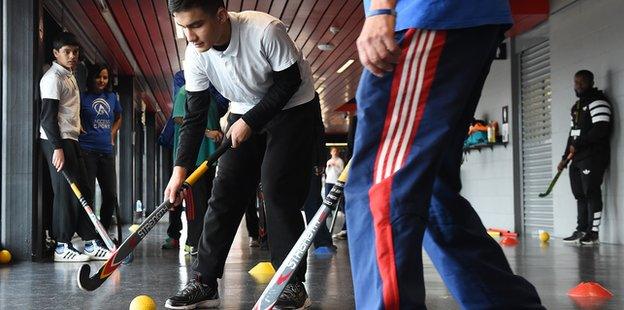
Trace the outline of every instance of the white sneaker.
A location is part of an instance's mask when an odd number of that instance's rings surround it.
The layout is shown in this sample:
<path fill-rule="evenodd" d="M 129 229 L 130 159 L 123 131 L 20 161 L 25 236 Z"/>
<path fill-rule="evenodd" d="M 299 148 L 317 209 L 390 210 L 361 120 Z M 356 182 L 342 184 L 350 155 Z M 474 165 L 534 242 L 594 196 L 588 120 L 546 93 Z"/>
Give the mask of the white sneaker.
<path fill-rule="evenodd" d="M 90 260 L 90 257 L 77 251 L 70 243 L 62 243 L 58 242 L 54 254 L 54 262 L 85 262 Z"/>
<path fill-rule="evenodd" d="M 109 251 L 101 240 L 90 240 L 85 243 L 84 253 L 89 256 L 91 260 L 108 260 L 113 254 Z"/>

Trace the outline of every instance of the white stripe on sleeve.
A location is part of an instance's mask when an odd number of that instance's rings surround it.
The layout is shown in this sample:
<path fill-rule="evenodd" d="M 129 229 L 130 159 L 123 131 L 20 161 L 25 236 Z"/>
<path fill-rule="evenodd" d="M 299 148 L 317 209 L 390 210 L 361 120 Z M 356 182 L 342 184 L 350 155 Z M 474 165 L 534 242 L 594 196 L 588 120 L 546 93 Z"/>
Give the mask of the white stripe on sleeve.
<path fill-rule="evenodd" d="M 605 106 L 610 108 L 610 106 L 608 102 L 604 100 L 597 100 L 589 104 L 589 109 L 592 109 L 598 106 L 604 105 Z"/>
<path fill-rule="evenodd" d="M 610 117 L 609 115 L 605 115 L 603 114 L 604 115 L 599 115 L 592 117 L 592 123 L 604 122 L 608 122 L 610 121 Z"/>
<path fill-rule="evenodd" d="M 596 114 L 603 113 L 610 115 L 611 115 L 611 111 L 609 107 L 605 106 L 599 106 L 595 108 L 590 110 L 590 112 L 591 116 L 595 116 Z"/>

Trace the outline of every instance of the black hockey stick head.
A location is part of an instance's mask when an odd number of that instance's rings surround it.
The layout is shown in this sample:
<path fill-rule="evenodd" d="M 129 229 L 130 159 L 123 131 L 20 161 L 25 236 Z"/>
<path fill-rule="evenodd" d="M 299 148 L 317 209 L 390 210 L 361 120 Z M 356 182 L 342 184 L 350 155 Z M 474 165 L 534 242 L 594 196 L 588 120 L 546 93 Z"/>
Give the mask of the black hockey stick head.
<path fill-rule="evenodd" d="M 169 202 L 165 201 L 149 215 L 135 232 L 131 234 L 111 256 L 100 268 L 95 275 L 89 276 L 90 268 L 89 264 L 83 264 L 80 269 L 77 280 L 80 288 L 84 290 L 91 291 L 96 289 L 102 285 L 112 273 L 114 273 L 120 266 L 129 257 L 140 242 L 148 233 L 168 211 Z"/>
<path fill-rule="evenodd" d="M 116 271 L 123 262 L 127 262 L 132 260 L 133 251 L 141 241 L 158 222 L 168 211 L 170 204 L 167 199 L 147 217 L 135 232 L 134 232 L 122 243 L 95 275 L 90 276 L 90 266 L 84 263 L 80 268 L 77 279 L 78 285 L 82 290 L 93 291 L 102 285 L 112 273 Z M 227 139 L 193 174 L 186 179 L 186 183 L 191 185 L 207 170 L 210 165 L 214 164 L 219 157 L 231 146 L 231 141 Z"/>
<path fill-rule="evenodd" d="M 77 275 L 77 281 L 78 285 L 82 290 L 91 291 L 95 290 L 95 289 L 101 285 L 101 282 L 100 284 L 95 286 L 93 285 L 93 281 L 90 281 L 90 273 L 91 269 L 89 265 L 87 264 L 83 264 L 79 269 L 79 271 Z"/>

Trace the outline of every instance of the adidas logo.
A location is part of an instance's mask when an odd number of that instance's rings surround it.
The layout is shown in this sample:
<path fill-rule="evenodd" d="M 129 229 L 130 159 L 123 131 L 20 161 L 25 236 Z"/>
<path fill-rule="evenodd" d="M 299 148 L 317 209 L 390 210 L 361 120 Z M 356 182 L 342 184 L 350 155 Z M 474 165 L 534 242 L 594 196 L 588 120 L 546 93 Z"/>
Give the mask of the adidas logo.
<path fill-rule="evenodd" d="M 587 169 L 586 169 L 582 171 L 583 174 L 588 175 L 589 175 L 591 171 Z"/>

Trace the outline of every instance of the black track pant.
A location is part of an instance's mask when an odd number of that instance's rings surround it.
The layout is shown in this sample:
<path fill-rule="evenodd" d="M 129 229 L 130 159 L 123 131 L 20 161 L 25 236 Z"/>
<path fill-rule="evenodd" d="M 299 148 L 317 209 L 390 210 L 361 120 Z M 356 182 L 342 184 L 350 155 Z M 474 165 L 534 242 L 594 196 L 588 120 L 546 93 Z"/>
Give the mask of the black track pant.
<path fill-rule="evenodd" d="M 192 189 L 193 200 L 195 211 L 195 217 L 192 219 L 187 219 L 188 231 L 186 244 L 190 246 L 197 246 L 201 234 L 203 229 L 203 220 L 207 209 L 208 201 L 212 189 L 212 185 L 215 173 L 215 168 L 213 167 L 206 172 L 202 177 L 197 180 Z M 179 207 L 169 213 L 169 226 L 167 230 L 168 236 L 173 239 L 179 240 L 181 236 L 182 224 L 181 215 L 182 217 L 182 208 Z"/>
<path fill-rule="evenodd" d="M 594 160 L 590 158 L 578 162 L 573 161 L 569 169 L 569 175 L 573 194 L 577 202 L 577 231 L 588 232 L 593 231 L 597 232 L 601 221 L 602 199 L 601 186 L 606 166 L 602 161 Z"/>
<path fill-rule="evenodd" d="M 108 154 L 85 150 L 83 148 L 82 153 L 86 169 L 87 186 L 89 186 L 91 193 L 95 193 L 95 181 L 97 180 L 101 190 L 102 196 L 102 200 L 100 210 L 100 220 L 105 229 L 108 230 L 111 225 L 113 212 L 118 203 L 117 194 L 117 185 L 114 154 Z"/>
<path fill-rule="evenodd" d="M 245 216 L 246 227 L 248 232 L 249 237 L 256 239 L 259 237 L 259 219 L 257 207 L 257 197 L 255 191 L 252 196 L 249 200 L 246 211 Z"/>
<path fill-rule="evenodd" d="M 261 134 L 255 133 L 237 148 L 229 150 L 219 159 L 218 170 L 204 223 L 204 230 L 200 241 L 197 258 L 193 264 L 193 270 L 201 275 L 203 282 L 213 282 L 222 277 L 226 259 L 240 222 L 249 202 L 249 198 L 256 192 L 259 177 L 262 184 L 266 207 L 269 248 L 273 266 L 279 267 L 303 231 L 304 225 L 300 210 L 307 196 L 312 170 L 314 143 L 317 141 L 315 127 L 318 121 L 318 99 L 281 112 L 270 121 Z M 303 258 L 299 269 L 293 276 L 293 281 L 305 281 L 306 258 Z M 241 115 L 229 115 L 228 120 L 229 126 L 239 119 Z"/>
<path fill-rule="evenodd" d="M 54 194 L 53 211 L 53 238 L 58 242 L 69 243 L 76 232 L 84 240 L 91 240 L 100 238 L 90 220 L 72 191 L 68 183 L 61 173 L 57 172 L 55 167 L 52 164 L 52 158 L 54 150 L 54 146 L 47 140 L 40 139 L 43 153 L 48 164 Z M 81 192 L 91 206 L 93 201 L 93 196 L 89 187 L 86 181 L 86 171 L 77 141 L 66 139 L 62 139 L 62 145 L 65 161 L 63 170 L 75 179 L 78 186 Z"/>

